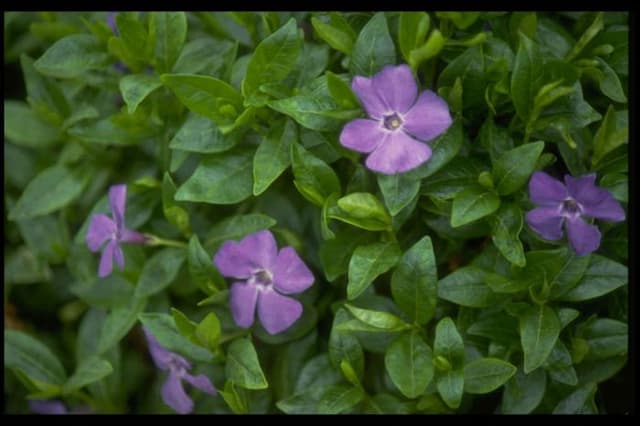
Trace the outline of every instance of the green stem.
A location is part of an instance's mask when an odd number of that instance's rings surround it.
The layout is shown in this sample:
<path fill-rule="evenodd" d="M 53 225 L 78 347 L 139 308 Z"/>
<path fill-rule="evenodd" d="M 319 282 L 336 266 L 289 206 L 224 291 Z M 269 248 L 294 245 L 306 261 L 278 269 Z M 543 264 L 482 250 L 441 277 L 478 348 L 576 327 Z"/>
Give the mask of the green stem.
<path fill-rule="evenodd" d="M 163 239 L 159 237 L 152 234 L 144 234 L 148 239 L 146 245 L 151 246 L 165 246 L 181 248 L 185 248 L 189 245 L 186 242 L 174 240 Z"/>

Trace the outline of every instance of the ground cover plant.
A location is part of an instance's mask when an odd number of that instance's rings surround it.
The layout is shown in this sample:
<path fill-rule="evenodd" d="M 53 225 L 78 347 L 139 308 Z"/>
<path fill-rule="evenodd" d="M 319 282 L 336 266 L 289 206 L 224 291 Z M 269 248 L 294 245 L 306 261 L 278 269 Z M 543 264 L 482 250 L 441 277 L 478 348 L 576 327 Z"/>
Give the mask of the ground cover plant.
<path fill-rule="evenodd" d="M 431 413 L 625 413 L 631 411 L 628 352 L 628 12 L 261 12 L 5 12 L 4 17 L 5 98 L 4 103 L 4 373 L 5 413 Z"/>

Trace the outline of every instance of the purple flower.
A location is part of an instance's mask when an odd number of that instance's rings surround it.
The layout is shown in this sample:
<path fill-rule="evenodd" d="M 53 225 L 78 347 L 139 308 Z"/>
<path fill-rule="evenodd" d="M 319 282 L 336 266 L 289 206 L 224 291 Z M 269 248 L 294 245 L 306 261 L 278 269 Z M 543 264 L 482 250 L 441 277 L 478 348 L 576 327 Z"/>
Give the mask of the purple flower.
<path fill-rule="evenodd" d="M 98 252 L 104 243 L 107 242 L 102 253 L 99 268 L 99 277 L 104 277 L 110 274 L 113 268 L 113 259 L 115 259 L 121 270 L 124 266 L 124 258 L 120 243 L 134 243 L 141 244 L 146 242 L 147 238 L 143 235 L 135 231 L 126 228 L 124 223 L 126 198 L 126 185 L 121 184 L 111 186 L 109 192 L 109 198 L 113 219 L 104 214 L 94 214 L 89 225 L 86 237 L 86 242 L 89 248 L 93 252 Z"/>
<path fill-rule="evenodd" d="M 56 400 L 29 400 L 29 407 L 31 411 L 37 414 L 68 414 L 68 411 L 62 401 Z"/>
<path fill-rule="evenodd" d="M 186 372 L 192 368 L 190 363 L 183 357 L 175 353 L 170 352 L 160 345 L 154 336 L 147 329 L 143 327 L 144 332 L 148 342 L 150 353 L 155 364 L 158 368 L 170 372 L 162 388 L 162 398 L 165 403 L 177 412 L 181 414 L 187 414 L 192 412 L 194 404 L 192 399 L 188 396 L 183 387 L 182 380 L 185 380 L 193 386 L 206 393 L 212 395 L 216 395 L 216 391 L 209 378 L 202 374 L 194 376 Z"/>
<path fill-rule="evenodd" d="M 111 29 L 113 33 L 117 36 L 119 36 L 119 34 L 117 26 L 115 21 L 115 17 L 117 14 L 117 12 L 109 12 L 107 15 L 107 23 Z"/>
<path fill-rule="evenodd" d="M 214 258 L 214 263 L 224 276 L 245 280 L 233 284 L 230 291 L 230 306 L 235 321 L 240 327 L 247 328 L 253 325 L 256 307 L 262 324 L 269 334 L 277 334 L 288 328 L 301 316 L 303 308 L 299 301 L 283 295 L 299 293 L 310 287 L 314 281 L 313 275 L 292 247 L 285 247 L 278 251 L 275 239 L 270 231 L 264 230 L 247 236 L 239 242 L 227 241 L 220 248 Z"/>
<path fill-rule="evenodd" d="M 446 131 L 453 122 L 446 102 L 430 90 L 425 90 L 418 97 L 418 87 L 409 67 L 405 65 L 385 67 L 372 78 L 357 76 L 352 80 L 352 89 L 360 100 L 370 119 L 356 119 L 346 124 L 340 136 L 341 145 L 356 151 L 369 154 L 366 160 L 366 166 L 371 170 L 385 174 L 394 174 L 410 170 L 429 160 L 432 154 L 431 147 L 419 141 L 429 141 Z"/>
<path fill-rule="evenodd" d="M 582 216 L 595 218 L 613 222 L 624 221 L 625 213 L 618 201 L 606 190 L 595 186 L 595 173 L 576 178 L 565 174 L 564 184 L 543 172 L 535 172 L 530 179 L 529 186 L 530 197 L 531 201 L 539 206 L 526 214 L 526 220 L 530 227 L 543 238 L 549 240 L 559 240 L 563 234 L 562 228 L 565 223 L 569 241 L 575 252 L 581 256 L 595 251 L 600 245 L 601 234 L 597 227 L 584 221 Z"/>

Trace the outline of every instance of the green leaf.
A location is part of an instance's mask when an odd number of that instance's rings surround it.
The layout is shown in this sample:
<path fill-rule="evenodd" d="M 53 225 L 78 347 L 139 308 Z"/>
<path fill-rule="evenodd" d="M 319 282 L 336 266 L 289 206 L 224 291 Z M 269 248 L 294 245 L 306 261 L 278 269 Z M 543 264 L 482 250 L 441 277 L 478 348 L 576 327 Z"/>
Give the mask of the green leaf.
<path fill-rule="evenodd" d="M 286 120 L 281 126 L 275 125 L 267 136 L 263 138 L 255 153 L 253 160 L 253 194 L 257 196 L 266 190 L 289 166 L 291 162 L 290 147 L 293 142 L 297 140 L 297 129 L 294 123 L 290 120 Z"/>
<path fill-rule="evenodd" d="M 394 44 L 389 32 L 386 18 L 384 12 L 379 12 L 374 15 L 365 25 L 360 32 L 354 45 L 349 64 L 349 71 L 354 75 L 369 77 L 378 72 L 383 66 L 388 65 L 395 64 L 396 60 L 396 54 Z"/>
<path fill-rule="evenodd" d="M 588 401 L 593 398 L 597 389 L 597 385 L 593 382 L 579 388 L 570 394 L 558 403 L 553 410 L 551 414 L 580 414 L 584 406 Z"/>
<path fill-rule="evenodd" d="M 604 118 L 594 136 L 593 144 L 594 150 L 592 161 L 592 165 L 594 166 L 600 162 L 607 154 L 623 144 L 628 143 L 628 127 L 618 128 L 617 114 L 612 104 L 610 105 Z"/>
<path fill-rule="evenodd" d="M 37 255 L 42 257 L 51 264 L 58 264 L 64 262 L 69 252 L 70 243 L 68 229 L 66 223 L 62 222 L 60 217 L 54 215 L 38 216 L 32 219 L 17 220 L 18 228 L 23 239 L 26 243 Z"/>
<path fill-rule="evenodd" d="M 237 149 L 226 153 L 204 156 L 200 163 L 190 178 L 179 187 L 174 198 L 179 201 L 203 202 L 214 204 L 235 204 L 251 196 L 253 183 L 252 172 L 252 162 L 253 152 L 249 149 Z"/>
<path fill-rule="evenodd" d="M 393 268 L 400 258 L 401 252 L 397 244 L 390 242 L 384 243 L 374 243 L 357 247 L 353 254 L 349 263 L 348 275 L 347 294 L 348 300 L 353 300 L 365 291 L 375 278 Z"/>
<path fill-rule="evenodd" d="M 336 312 L 330 334 L 328 345 L 328 351 L 330 360 L 333 366 L 338 368 L 343 360 L 347 360 L 356 373 L 358 377 L 362 377 L 364 369 L 364 355 L 362 347 L 357 338 L 351 334 L 341 332 L 337 329 L 342 324 L 348 321 L 350 317 L 344 308 L 339 308 Z"/>
<path fill-rule="evenodd" d="M 355 317 L 361 322 L 370 326 L 376 328 L 386 331 L 400 331 L 409 328 L 410 326 L 396 316 L 387 312 L 381 311 L 358 308 L 349 304 L 344 304 L 345 308 Z"/>
<path fill-rule="evenodd" d="M 516 367 L 509 363 L 499 359 L 493 358 L 481 358 L 470 362 L 464 366 L 464 391 L 473 394 L 482 394 L 489 393 L 497 389 L 509 380 L 516 372 Z"/>
<path fill-rule="evenodd" d="M 202 246 L 196 234 L 190 238 L 187 254 L 187 260 L 189 273 L 192 279 L 205 294 L 212 295 L 227 287 L 224 280 L 213 264 L 212 257 Z"/>
<path fill-rule="evenodd" d="M 622 322 L 606 318 L 601 318 L 579 325 L 582 329 L 581 334 L 587 341 L 589 350 L 586 356 L 587 360 L 600 359 L 604 359 L 626 354 L 628 351 L 628 325 Z"/>
<path fill-rule="evenodd" d="M 96 268 L 91 271 L 93 275 L 90 280 L 81 279 L 77 282 L 71 285 L 69 289 L 72 293 L 84 301 L 94 306 L 109 308 L 123 304 L 133 297 L 134 289 L 130 282 L 118 275 L 114 274 L 104 278 L 95 279 L 95 274 Z"/>
<path fill-rule="evenodd" d="M 318 414 L 339 414 L 358 404 L 363 399 L 365 395 L 362 388 L 349 385 L 332 385 L 325 390 L 318 404 Z"/>
<path fill-rule="evenodd" d="M 238 240 L 249 234 L 265 229 L 271 228 L 277 223 L 276 220 L 266 215 L 258 213 L 232 216 L 221 221 L 212 227 L 208 234 L 208 238 L 205 244 L 206 249 L 216 248 L 227 240 Z"/>
<path fill-rule="evenodd" d="M 253 345 L 249 339 L 241 338 L 232 342 L 229 346 L 227 353 L 227 360 L 225 370 L 228 379 L 240 386 L 247 389 L 265 389 L 269 386 L 266 378 L 260 366 L 257 354 Z"/>
<path fill-rule="evenodd" d="M 472 335 L 484 337 L 500 344 L 507 345 L 518 341 L 519 337 L 517 330 L 517 325 L 510 316 L 504 313 L 500 313 L 489 316 L 477 320 L 467 328 L 466 333 Z"/>
<path fill-rule="evenodd" d="M 260 92 L 260 86 L 266 83 L 272 83 L 284 80 L 294 67 L 302 46 L 295 19 L 291 18 L 286 24 L 258 44 L 249 61 L 242 84 L 242 94 L 247 105 L 261 106 L 266 103 L 266 96 Z"/>
<path fill-rule="evenodd" d="M 210 350 L 215 351 L 218 346 L 221 334 L 221 325 L 219 320 L 215 313 L 211 312 L 197 325 L 195 332 L 195 336 L 199 343 Z"/>
<path fill-rule="evenodd" d="M 241 388 L 236 387 L 233 381 L 227 380 L 224 387 L 224 391 L 218 391 L 234 414 L 245 414 L 249 413 L 249 402 L 247 399 L 247 393 Z"/>
<path fill-rule="evenodd" d="M 174 200 L 176 189 L 175 185 L 169 173 L 165 173 L 163 178 L 162 187 L 162 198 L 163 212 L 168 221 L 174 225 L 186 236 L 190 236 L 190 222 L 188 212 Z"/>
<path fill-rule="evenodd" d="M 351 88 L 348 79 L 337 75 L 328 70 L 325 73 L 327 85 L 327 88 L 332 98 L 343 108 L 348 110 L 358 108 L 359 102 Z"/>
<path fill-rule="evenodd" d="M 22 102 L 8 100 L 4 100 L 4 137 L 17 145 L 31 148 L 40 149 L 47 148 L 54 145 L 59 138 L 60 134 L 59 130 L 36 115 L 28 105 Z"/>
<path fill-rule="evenodd" d="M 403 334 L 390 345 L 385 353 L 385 367 L 391 379 L 405 397 L 410 398 L 415 398 L 421 395 L 433 378 L 434 373 L 431 349 L 416 332 L 412 332 Z"/>
<path fill-rule="evenodd" d="M 320 397 L 315 395 L 313 390 L 308 390 L 306 391 L 302 391 L 276 402 L 276 407 L 286 414 L 317 414 L 318 410 L 317 408 Z"/>
<path fill-rule="evenodd" d="M 402 174 L 388 175 L 384 175 L 378 174 L 377 178 L 379 186 L 389 213 L 394 217 L 416 197 L 420 189 L 420 180 L 409 178 Z"/>
<path fill-rule="evenodd" d="M 108 54 L 102 50 L 102 47 L 96 38 L 91 35 L 85 34 L 74 34 L 65 37 L 59 40 L 49 47 L 45 52 L 34 64 L 35 68 L 41 73 L 52 77 L 63 78 L 73 78 L 78 77 L 89 70 L 102 68 L 108 61 Z"/>
<path fill-rule="evenodd" d="M 57 84 L 50 79 L 40 74 L 34 67 L 34 60 L 24 54 L 20 54 L 20 61 L 26 88 L 28 101 L 35 111 L 46 111 L 49 116 L 56 121 L 61 120 L 69 116 L 71 112 L 69 104 L 64 94 Z"/>
<path fill-rule="evenodd" d="M 178 332 L 175 322 L 172 316 L 164 313 L 153 312 L 151 313 L 140 313 L 139 318 L 145 328 L 156 338 L 160 345 L 170 351 L 179 353 L 194 361 L 210 362 L 213 358 L 210 352 L 206 349 L 193 343 Z"/>
<path fill-rule="evenodd" d="M 291 161 L 294 178 L 294 184 L 300 193 L 308 200 L 317 206 L 322 207 L 325 199 L 333 193 L 341 193 L 341 186 L 338 177 L 332 168 L 298 144 L 293 142 L 291 145 Z"/>
<path fill-rule="evenodd" d="M 452 199 L 459 193 L 472 184 L 477 183 L 478 176 L 485 168 L 483 163 L 474 158 L 470 158 L 458 157 L 449 163 L 447 167 L 432 175 L 424 180 L 421 189 L 421 193 L 433 197 L 447 200 Z"/>
<path fill-rule="evenodd" d="M 113 372 L 113 366 L 107 361 L 98 357 L 93 356 L 83 360 L 77 368 L 73 375 L 66 382 L 63 387 L 63 393 L 70 394 L 88 385 L 98 381 L 109 375 Z"/>
<path fill-rule="evenodd" d="M 508 195 L 515 192 L 528 182 L 530 176 L 535 169 L 538 159 L 544 148 L 544 142 L 531 142 L 505 152 L 499 157 L 493 165 L 493 176 L 497 192 L 501 195 Z"/>
<path fill-rule="evenodd" d="M 224 74 L 225 69 L 235 58 L 237 48 L 236 43 L 228 40 L 224 40 L 209 38 L 197 38 L 186 43 L 171 70 L 172 73 L 180 74 L 183 73 L 208 75 L 221 78 L 226 81 Z"/>
<path fill-rule="evenodd" d="M 570 386 L 575 386 L 578 382 L 575 370 L 573 367 L 572 355 L 560 339 L 557 342 L 543 366 L 549 375 L 550 378 L 557 382 L 566 384 Z"/>
<path fill-rule="evenodd" d="M 406 402 L 392 395 L 385 393 L 379 393 L 370 398 L 365 401 L 365 405 L 362 414 L 411 414 L 413 410 L 412 404 Z"/>
<path fill-rule="evenodd" d="M 155 28 L 155 42 L 154 55 L 156 67 L 159 73 L 169 72 L 173 66 L 180 54 L 187 37 L 187 16 L 185 12 L 152 12 L 153 24 Z"/>
<path fill-rule="evenodd" d="M 9 220 L 26 219 L 51 213 L 64 207 L 80 196 L 92 177 L 86 167 L 81 165 L 72 169 L 64 165 L 56 164 L 40 172 L 26 187 L 18 200 L 9 213 Z"/>
<path fill-rule="evenodd" d="M 503 297 L 493 293 L 491 289 L 486 282 L 487 272 L 475 266 L 466 266 L 456 270 L 442 279 L 438 283 L 438 296 L 441 298 L 457 304 L 463 306 L 478 308 L 487 307 L 499 302 Z"/>
<path fill-rule="evenodd" d="M 184 151 L 202 153 L 206 154 L 223 152 L 229 150 L 237 143 L 236 139 L 228 135 L 223 135 L 214 122 L 207 118 L 196 114 L 191 113 L 170 142 L 169 148 Z"/>
<path fill-rule="evenodd" d="M 338 207 L 345 213 L 352 218 L 357 219 L 365 219 L 380 222 L 384 224 L 390 225 L 391 219 L 380 200 L 372 194 L 364 192 L 353 192 L 337 200 Z"/>
<path fill-rule="evenodd" d="M 450 223 L 453 228 L 467 224 L 494 213 L 500 207 L 500 199 L 496 193 L 488 190 L 478 185 L 473 185 L 457 194 L 453 200 Z"/>
<path fill-rule="evenodd" d="M 164 85 L 168 86 L 185 106 L 192 111 L 210 119 L 217 123 L 223 133 L 225 133 L 225 127 L 231 126 L 242 109 L 242 98 L 240 94 L 234 87 L 223 81 L 212 77 L 192 74 L 162 74 L 160 78 Z"/>
<path fill-rule="evenodd" d="M 527 375 L 519 368 L 516 373 L 505 385 L 502 400 L 502 412 L 505 414 L 529 414 L 539 405 L 543 398 L 546 386 L 546 374 L 544 370 L 539 368 Z"/>
<path fill-rule="evenodd" d="M 596 56 L 596 60 L 603 69 L 603 74 L 599 82 L 600 91 L 615 102 L 626 103 L 627 101 L 622 85 L 616 72 L 602 59 Z"/>
<path fill-rule="evenodd" d="M 145 264 L 140 274 L 135 293 L 135 298 L 141 298 L 153 295 L 161 291 L 172 283 L 178 274 L 180 268 L 186 257 L 185 249 L 168 247 L 154 254 Z"/>
<path fill-rule="evenodd" d="M 351 55 L 356 38 L 356 34 L 347 21 L 342 15 L 336 12 L 331 12 L 329 15 L 329 21 L 325 22 L 315 17 L 311 17 L 311 23 L 318 37 L 326 42 L 331 47 L 347 55 Z"/>
<path fill-rule="evenodd" d="M 148 299 L 131 298 L 128 304 L 124 304 L 116 307 L 110 311 L 103 324 L 97 346 L 97 355 L 102 354 L 108 351 L 123 338 L 124 338 L 137 321 L 139 313 L 143 311 Z"/>
<path fill-rule="evenodd" d="M 340 108 L 338 104 L 332 97 L 327 94 L 321 93 L 305 93 L 296 96 L 270 101 L 268 102 L 268 106 L 273 109 L 294 119 L 297 123 L 306 128 L 318 131 L 331 131 L 339 129 L 345 121 L 353 119 L 357 117 L 361 114 L 360 110 L 354 108 L 346 110 Z"/>
<path fill-rule="evenodd" d="M 66 380 L 66 374 L 64 369 L 58 358 L 54 355 L 48 347 L 36 339 L 25 333 L 13 330 L 4 329 L 4 363 L 5 367 L 19 371 L 37 383 L 43 385 L 38 389 L 43 390 L 55 385 L 61 386 Z"/>
<path fill-rule="evenodd" d="M 592 254 L 590 260 L 589 265 L 581 279 L 574 288 L 560 297 L 562 301 L 578 302 L 599 297 L 611 292 L 627 284 L 628 280 L 628 268 L 625 266 L 600 255 Z"/>
<path fill-rule="evenodd" d="M 418 324 L 427 324 L 434 314 L 437 302 L 438 285 L 436 261 L 430 236 L 425 236 L 404 253 L 391 278 L 391 290 L 395 303 Z"/>
<path fill-rule="evenodd" d="M 129 114 L 134 114 L 138 106 L 147 96 L 162 85 L 162 83 L 158 77 L 154 75 L 142 74 L 129 74 L 121 79 L 119 85 L 120 90 L 123 99 L 127 105 Z"/>
<path fill-rule="evenodd" d="M 543 66 L 543 60 L 537 43 L 531 40 L 521 32 L 519 35 L 519 47 L 515 59 L 511 81 L 511 96 L 518 116 L 526 123 L 528 122 L 533 105 L 534 98 L 542 84 Z"/>
<path fill-rule="evenodd" d="M 197 324 L 189 319 L 184 313 L 175 308 L 171 308 L 171 314 L 177 329 L 179 333 L 183 336 L 188 338 L 192 340 L 197 326 Z"/>
<path fill-rule="evenodd" d="M 399 17 L 398 26 L 398 44 L 403 57 L 407 63 L 411 64 L 410 55 L 411 51 L 421 46 L 425 40 L 430 24 L 430 20 L 429 15 L 425 12 L 401 12 Z M 413 65 L 412 68 L 417 69 Z"/>
<path fill-rule="evenodd" d="M 500 252 L 508 261 L 517 266 L 522 267 L 526 266 L 526 260 L 522 243 L 519 236 L 523 226 L 523 219 L 522 212 L 516 204 L 502 204 L 494 218 L 492 230 L 492 240 L 494 244 Z"/>
<path fill-rule="evenodd" d="M 464 343 L 453 321 L 448 316 L 439 321 L 436 327 L 434 342 L 434 357 L 442 357 L 447 360 L 451 368 L 443 372 L 439 372 L 436 376 L 436 387 L 442 398 L 449 407 L 454 408 L 459 407 L 462 398 L 464 387 L 464 376 L 463 372 L 464 354 Z"/>
<path fill-rule="evenodd" d="M 355 231 L 349 232 L 342 232 L 337 234 L 335 238 L 324 242 L 320 245 L 319 256 L 327 280 L 331 282 L 347 272 L 350 259 L 353 252 L 359 245 L 370 242 L 370 234 L 365 233 Z"/>
<path fill-rule="evenodd" d="M 532 306 L 526 309 L 520 316 L 520 329 L 521 343 L 524 353 L 524 372 L 527 374 L 539 367 L 543 364 L 548 357 L 556 343 L 560 332 L 560 322 L 554 310 L 546 305 L 540 306 Z"/>

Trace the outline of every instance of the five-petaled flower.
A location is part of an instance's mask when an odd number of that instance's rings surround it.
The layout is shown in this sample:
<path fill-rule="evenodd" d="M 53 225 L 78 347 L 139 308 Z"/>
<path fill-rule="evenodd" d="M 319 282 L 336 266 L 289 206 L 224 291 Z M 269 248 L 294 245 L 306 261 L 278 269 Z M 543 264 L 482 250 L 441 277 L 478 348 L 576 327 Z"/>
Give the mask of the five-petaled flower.
<path fill-rule="evenodd" d="M 133 243 L 142 244 L 146 242 L 147 238 L 142 234 L 126 228 L 125 223 L 126 185 L 121 184 L 111 186 L 109 192 L 109 200 L 113 219 L 104 214 L 94 214 L 89 225 L 86 237 L 86 242 L 90 250 L 93 252 L 99 251 L 103 244 L 107 242 L 102 253 L 99 266 L 99 277 L 104 277 L 110 274 L 113 268 L 113 260 L 114 258 L 121 270 L 124 266 L 124 256 L 119 243 Z"/>
<path fill-rule="evenodd" d="M 352 88 L 371 119 L 356 119 L 346 124 L 340 135 L 340 141 L 343 146 L 362 153 L 369 153 L 365 164 L 371 170 L 389 175 L 408 171 L 417 167 L 427 161 L 432 156 L 432 151 L 428 144 L 419 141 L 430 141 L 447 130 L 453 122 L 446 102 L 430 90 L 425 90 L 418 97 L 418 87 L 408 65 L 387 66 L 371 78 L 356 76 L 352 82 Z"/>
<path fill-rule="evenodd" d="M 181 380 L 185 380 L 193 386 L 206 393 L 212 395 L 216 395 L 216 390 L 208 377 L 202 374 L 194 376 L 186 372 L 193 367 L 185 358 L 162 347 L 154 336 L 147 329 L 143 327 L 144 332 L 147 340 L 151 356 L 156 366 L 160 369 L 170 373 L 162 387 L 161 393 L 163 401 L 177 412 L 181 414 L 187 414 L 192 412 L 194 405 L 193 401 L 185 391 Z"/>
<path fill-rule="evenodd" d="M 595 185 L 596 174 L 591 174 L 576 178 L 565 174 L 564 184 L 543 172 L 537 172 L 532 175 L 529 184 L 530 200 L 539 206 L 526 214 L 527 223 L 534 231 L 547 240 L 559 240 L 563 234 L 562 228 L 565 223 L 569 241 L 575 252 L 580 256 L 588 254 L 598 249 L 600 244 L 601 234 L 597 227 L 584 221 L 583 216 L 614 222 L 624 221 L 625 213 L 619 202 L 613 198 L 612 194 L 606 190 Z"/>
<path fill-rule="evenodd" d="M 293 247 L 285 247 L 278 251 L 275 239 L 270 231 L 264 230 L 247 236 L 239 242 L 229 241 L 224 243 L 214 257 L 214 264 L 224 276 L 246 281 L 233 283 L 230 292 L 230 306 L 235 321 L 240 327 L 247 328 L 253 324 L 257 304 L 258 315 L 264 328 L 271 334 L 277 334 L 287 329 L 301 316 L 303 308 L 300 302 L 282 294 L 292 294 L 302 292 L 311 286 L 314 281 L 313 274 L 299 257 Z"/>

